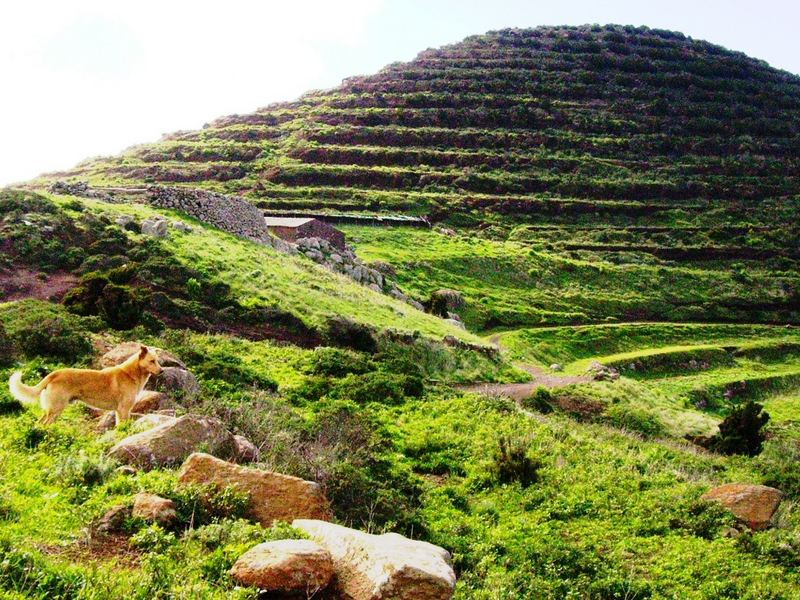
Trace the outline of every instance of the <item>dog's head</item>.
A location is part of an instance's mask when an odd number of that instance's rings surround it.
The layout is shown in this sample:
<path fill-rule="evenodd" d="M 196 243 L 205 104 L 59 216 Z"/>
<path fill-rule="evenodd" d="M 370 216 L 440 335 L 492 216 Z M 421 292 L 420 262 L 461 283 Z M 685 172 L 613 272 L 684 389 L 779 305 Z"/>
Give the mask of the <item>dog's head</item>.
<path fill-rule="evenodd" d="M 158 361 L 156 354 L 151 349 L 146 346 L 142 345 L 138 357 L 138 364 L 141 369 L 153 375 L 159 375 L 163 370 Z"/>

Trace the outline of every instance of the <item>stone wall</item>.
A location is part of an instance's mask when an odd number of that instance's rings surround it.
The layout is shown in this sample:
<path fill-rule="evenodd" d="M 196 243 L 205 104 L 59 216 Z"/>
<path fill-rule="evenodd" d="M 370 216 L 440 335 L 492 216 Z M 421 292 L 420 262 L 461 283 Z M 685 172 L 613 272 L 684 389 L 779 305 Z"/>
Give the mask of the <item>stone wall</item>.
<path fill-rule="evenodd" d="M 240 197 L 225 195 L 203 190 L 186 188 L 157 186 L 149 186 L 146 199 L 151 206 L 177 210 L 231 234 L 264 244 L 272 246 L 272 238 L 269 233 L 261 210 Z"/>

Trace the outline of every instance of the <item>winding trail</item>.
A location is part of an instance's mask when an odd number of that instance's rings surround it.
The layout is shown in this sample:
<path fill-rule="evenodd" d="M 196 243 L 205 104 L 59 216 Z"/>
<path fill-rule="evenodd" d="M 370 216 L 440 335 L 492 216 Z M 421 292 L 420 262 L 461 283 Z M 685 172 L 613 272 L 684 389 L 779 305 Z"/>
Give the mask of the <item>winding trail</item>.
<path fill-rule="evenodd" d="M 477 393 L 490 396 L 504 396 L 516 401 L 520 401 L 530 396 L 537 387 L 556 388 L 574 384 L 591 382 L 593 377 L 589 374 L 577 375 L 559 375 L 533 365 L 516 365 L 521 369 L 532 375 L 531 381 L 522 383 L 499 384 L 495 383 L 476 383 L 459 385 L 455 387 L 461 391 Z"/>

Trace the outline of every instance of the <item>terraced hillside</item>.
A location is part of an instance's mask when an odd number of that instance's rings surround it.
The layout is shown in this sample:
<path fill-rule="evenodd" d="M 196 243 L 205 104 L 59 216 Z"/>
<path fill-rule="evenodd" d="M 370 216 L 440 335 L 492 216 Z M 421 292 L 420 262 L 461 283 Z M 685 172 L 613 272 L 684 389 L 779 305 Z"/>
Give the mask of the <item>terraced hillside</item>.
<path fill-rule="evenodd" d="M 716 303 L 704 294 L 690 294 L 672 305 L 680 313 L 697 313 L 692 320 L 797 321 L 798 221 L 800 185 L 800 79 L 747 56 L 672 32 L 620 26 L 586 26 L 497 31 L 423 53 L 411 62 L 391 64 L 376 75 L 350 78 L 336 89 L 309 93 L 295 102 L 272 105 L 250 114 L 218 118 L 199 131 L 179 132 L 113 157 L 88 160 L 72 170 L 44 177 L 89 179 L 93 184 L 138 186 L 151 182 L 203 187 L 244 195 L 265 210 L 280 213 L 333 211 L 418 214 L 449 226 L 477 228 L 483 237 L 515 241 L 532 248 L 599 265 L 614 276 L 626 273 L 616 265 L 649 265 L 664 278 L 685 279 L 687 268 L 712 281 L 733 274 L 758 292 L 733 303 Z M 537 304 L 540 313 L 553 314 L 523 324 L 578 322 L 603 319 L 668 318 L 646 306 L 600 311 L 580 317 L 554 303 Z M 518 318 L 493 323 L 516 326 Z"/>

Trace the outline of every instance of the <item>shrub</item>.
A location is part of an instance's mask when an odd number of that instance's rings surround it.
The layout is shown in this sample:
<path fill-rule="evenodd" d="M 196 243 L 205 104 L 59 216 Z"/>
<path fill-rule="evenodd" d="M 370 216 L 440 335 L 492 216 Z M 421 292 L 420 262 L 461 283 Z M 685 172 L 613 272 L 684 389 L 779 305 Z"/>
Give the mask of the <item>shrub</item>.
<path fill-rule="evenodd" d="M 491 470 L 498 483 L 508 483 L 519 482 L 524 488 L 537 482 L 539 477 L 538 471 L 543 465 L 538 458 L 530 456 L 528 452 L 529 441 L 524 438 L 514 438 L 507 436 L 499 436 L 498 445 L 494 455 Z"/>
<path fill-rule="evenodd" d="M 178 523 L 188 527 L 196 527 L 227 518 L 244 518 L 249 502 L 248 494 L 230 486 L 222 488 L 211 484 L 201 485 L 197 484 L 177 485 L 174 479 L 168 478 L 157 482 L 154 486 L 153 492 L 165 498 L 172 500 L 175 504 Z"/>
<path fill-rule="evenodd" d="M 551 413 L 554 409 L 553 404 L 553 395 L 547 388 L 541 387 L 537 387 L 531 395 L 522 401 L 522 405 L 525 409 L 532 410 L 545 414 Z"/>
<path fill-rule="evenodd" d="M 74 317 L 57 305 L 39 301 L 27 300 L 0 308 L 0 319 L 4 323 L 11 341 L 28 357 L 42 356 L 60 359 L 73 364 L 92 352 L 92 346 L 87 334 L 87 321 Z"/>
<path fill-rule="evenodd" d="M 614 405 L 607 413 L 607 421 L 614 426 L 636 432 L 648 437 L 652 437 L 664 434 L 664 427 L 658 417 L 643 410 L 627 406 Z"/>
<path fill-rule="evenodd" d="M 676 519 L 672 519 L 669 524 L 671 528 L 684 530 L 695 536 L 709 540 L 714 539 L 723 529 L 731 527 L 735 524 L 735 519 L 730 512 L 720 504 L 715 502 L 697 501 L 690 506 L 683 517 Z"/>
<path fill-rule="evenodd" d="M 51 480 L 58 482 L 65 487 L 69 487 L 74 494 L 73 499 L 80 502 L 86 499 L 90 488 L 103 483 L 115 473 L 115 469 L 118 465 L 117 461 L 104 455 L 95 457 L 89 456 L 82 450 L 77 455 L 65 454 L 53 465 L 48 474 Z"/>
<path fill-rule="evenodd" d="M 345 317 L 340 316 L 336 316 L 329 319 L 326 326 L 325 337 L 328 342 L 332 345 L 356 350 L 372 354 L 377 351 L 377 342 L 371 329 L 365 325 L 353 321 Z"/>
<path fill-rule="evenodd" d="M 207 378 L 217 379 L 235 386 L 254 386 L 266 391 L 277 392 L 278 385 L 272 378 L 260 372 L 254 367 L 249 366 L 236 355 L 220 352 L 204 355 L 201 362 L 194 363 L 193 367 L 197 374 Z"/>
<path fill-rule="evenodd" d="M 12 362 L 16 353 L 15 343 L 7 333 L 1 322 L 0 324 L 0 365 L 6 365 Z"/>
<path fill-rule="evenodd" d="M 173 533 L 165 531 L 162 527 L 157 524 L 152 524 L 147 527 L 141 529 L 130 538 L 130 544 L 135 548 L 149 552 L 162 553 L 177 541 Z"/>
<path fill-rule="evenodd" d="M 52 598 L 62 600 L 71 600 L 83 597 L 82 593 L 87 585 L 86 576 L 77 568 L 61 564 L 51 565 L 40 556 L 14 547 L 12 543 L 6 540 L 0 540 L 0 589 L 13 590 L 23 597 L 42 598 Z"/>
<path fill-rule="evenodd" d="M 761 452 L 766 435 L 762 430 L 769 420 L 769 414 L 763 411 L 763 406 L 752 401 L 748 401 L 745 405 L 735 408 L 719 425 L 719 433 L 708 440 L 708 448 L 723 454 L 743 454 L 749 456 L 755 456 Z"/>
<path fill-rule="evenodd" d="M 371 402 L 376 402 L 386 404 L 398 404 L 403 401 L 408 377 L 380 371 L 374 371 L 361 375 L 350 375 L 337 382 L 330 393 L 331 397 L 338 398 L 347 398 L 359 404 L 365 404 Z"/>
<path fill-rule="evenodd" d="M 317 375 L 336 377 L 341 377 L 353 373 L 363 373 L 369 370 L 370 366 L 368 359 L 359 353 L 344 349 L 336 348 L 318 347 L 311 356 L 311 363 L 309 370 L 312 374 Z"/>

